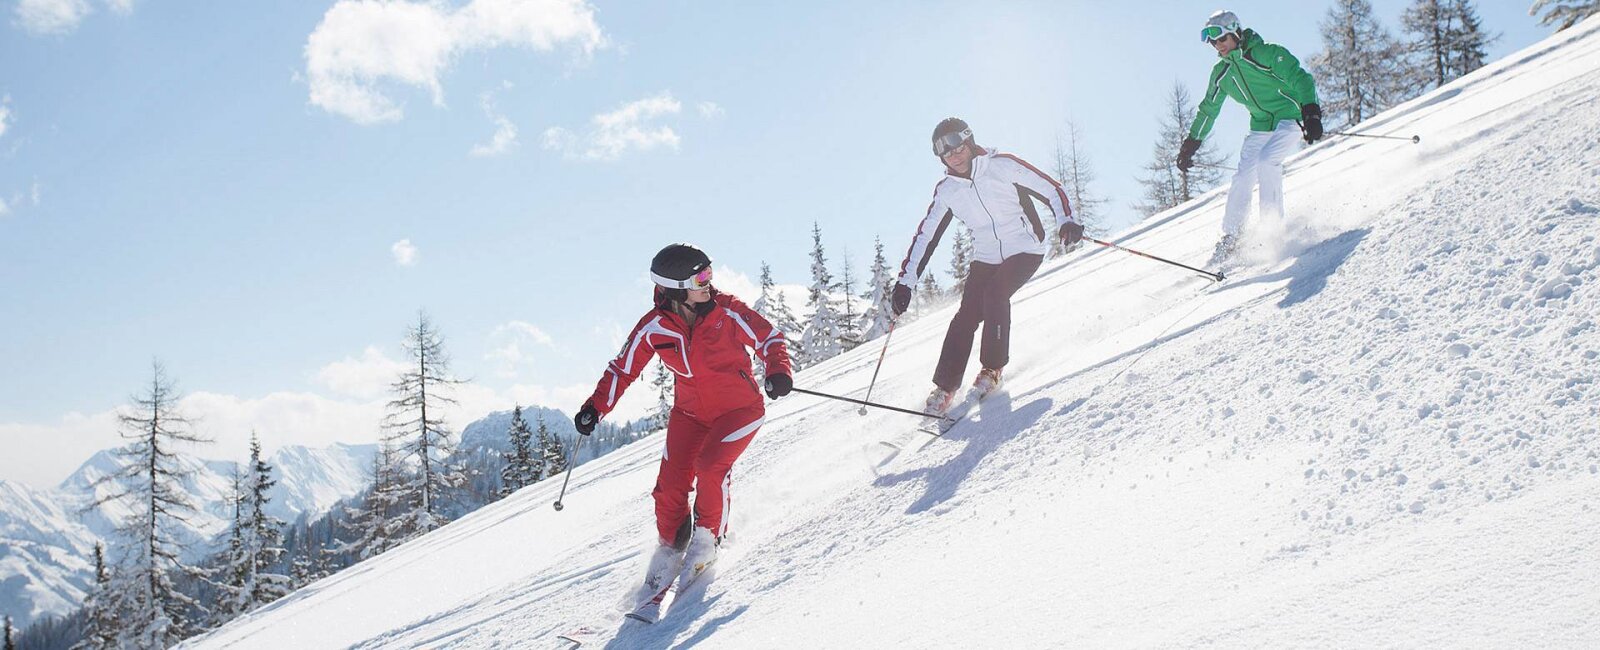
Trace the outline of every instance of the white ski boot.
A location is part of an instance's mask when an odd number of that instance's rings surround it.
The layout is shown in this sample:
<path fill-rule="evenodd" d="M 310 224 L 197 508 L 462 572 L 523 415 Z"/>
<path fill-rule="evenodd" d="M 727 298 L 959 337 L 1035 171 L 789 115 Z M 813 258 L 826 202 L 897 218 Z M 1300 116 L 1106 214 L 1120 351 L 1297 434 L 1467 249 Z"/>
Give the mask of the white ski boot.
<path fill-rule="evenodd" d="M 1215 267 L 1231 260 L 1237 254 L 1239 243 L 1239 239 L 1236 235 L 1230 234 L 1224 234 L 1217 244 L 1212 257 L 1206 266 L 1211 267 Z"/>
<path fill-rule="evenodd" d="M 649 563 L 645 580 L 632 595 L 627 605 L 629 609 L 628 617 L 652 623 L 659 615 L 661 604 L 683 565 L 685 552 L 669 544 L 661 544 L 655 550 Z"/>
<path fill-rule="evenodd" d="M 678 588 L 680 592 L 689 588 L 713 566 L 717 558 L 719 547 L 719 541 L 710 529 L 696 526 L 691 536 L 678 579 Z"/>

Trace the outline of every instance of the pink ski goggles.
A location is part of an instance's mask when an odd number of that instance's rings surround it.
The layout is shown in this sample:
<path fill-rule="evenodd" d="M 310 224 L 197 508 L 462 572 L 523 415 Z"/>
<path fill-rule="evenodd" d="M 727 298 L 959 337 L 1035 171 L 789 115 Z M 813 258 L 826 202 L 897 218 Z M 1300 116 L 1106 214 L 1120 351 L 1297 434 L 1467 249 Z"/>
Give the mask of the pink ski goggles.
<path fill-rule="evenodd" d="M 708 265 L 687 279 L 683 280 L 676 280 L 652 273 L 652 279 L 657 285 L 671 289 L 704 290 L 711 288 L 713 275 L 712 268 Z"/>

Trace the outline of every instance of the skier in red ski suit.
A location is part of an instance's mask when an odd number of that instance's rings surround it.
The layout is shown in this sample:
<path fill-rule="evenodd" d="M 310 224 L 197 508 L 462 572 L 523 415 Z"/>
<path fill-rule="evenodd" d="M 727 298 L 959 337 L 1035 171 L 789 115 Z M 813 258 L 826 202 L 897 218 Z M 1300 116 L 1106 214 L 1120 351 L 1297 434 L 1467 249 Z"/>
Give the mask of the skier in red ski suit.
<path fill-rule="evenodd" d="M 686 583 L 715 561 L 717 547 L 726 531 L 731 467 L 764 422 L 764 403 L 752 370 L 748 347 L 765 362 L 766 395 L 775 399 L 791 392 L 790 362 L 783 333 L 744 303 L 711 287 L 711 260 L 695 247 L 676 243 L 663 249 L 652 262 L 655 306 L 637 322 L 618 356 L 609 363 L 595 390 L 574 419 L 578 432 L 588 435 L 655 356 L 675 375 L 674 404 L 667 427 L 666 444 L 653 493 L 660 544 L 640 596 L 663 594 L 679 570 Z M 691 516 L 689 494 L 692 489 L 696 493 Z"/>

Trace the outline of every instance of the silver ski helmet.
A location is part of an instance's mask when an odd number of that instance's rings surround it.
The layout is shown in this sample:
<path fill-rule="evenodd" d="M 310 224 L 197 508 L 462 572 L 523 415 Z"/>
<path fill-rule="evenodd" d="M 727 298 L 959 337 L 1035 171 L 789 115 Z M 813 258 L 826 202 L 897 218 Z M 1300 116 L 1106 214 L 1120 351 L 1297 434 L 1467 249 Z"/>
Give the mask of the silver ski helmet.
<path fill-rule="evenodd" d="M 1232 34 L 1239 39 L 1242 28 L 1237 17 L 1232 11 L 1220 10 L 1213 13 L 1209 18 L 1202 29 L 1202 42 L 1209 44 L 1228 34 Z"/>
<path fill-rule="evenodd" d="M 950 117 L 939 122 L 932 134 L 932 148 L 935 155 L 942 158 L 945 154 L 965 143 L 975 145 L 972 132 L 966 122 L 957 117 Z"/>

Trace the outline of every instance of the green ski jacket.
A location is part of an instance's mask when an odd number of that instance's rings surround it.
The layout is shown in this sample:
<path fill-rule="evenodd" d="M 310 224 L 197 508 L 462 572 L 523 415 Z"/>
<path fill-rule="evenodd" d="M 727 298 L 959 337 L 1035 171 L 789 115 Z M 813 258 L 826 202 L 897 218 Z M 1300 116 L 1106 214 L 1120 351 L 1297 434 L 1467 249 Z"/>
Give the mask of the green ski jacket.
<path fill-rule="evenodd" d="M 1298 60 L 1284 47 L 1266 42 L 1253 30 L 1245 29 L 1242 33 L 1240 46 L 1221 59 L 1213 68 L 1205 95 L 1199 105 L 1188 137 L 1203 141 L 1213 127 L 1226 96 L 1247 107 L 1251 115 L 1250 126 L 1251 131 L 1273 131 L 1280 120 L 1301 120 L 1301 105 L 1318 103 L 1314 80 L 1301 66 Z"/>

